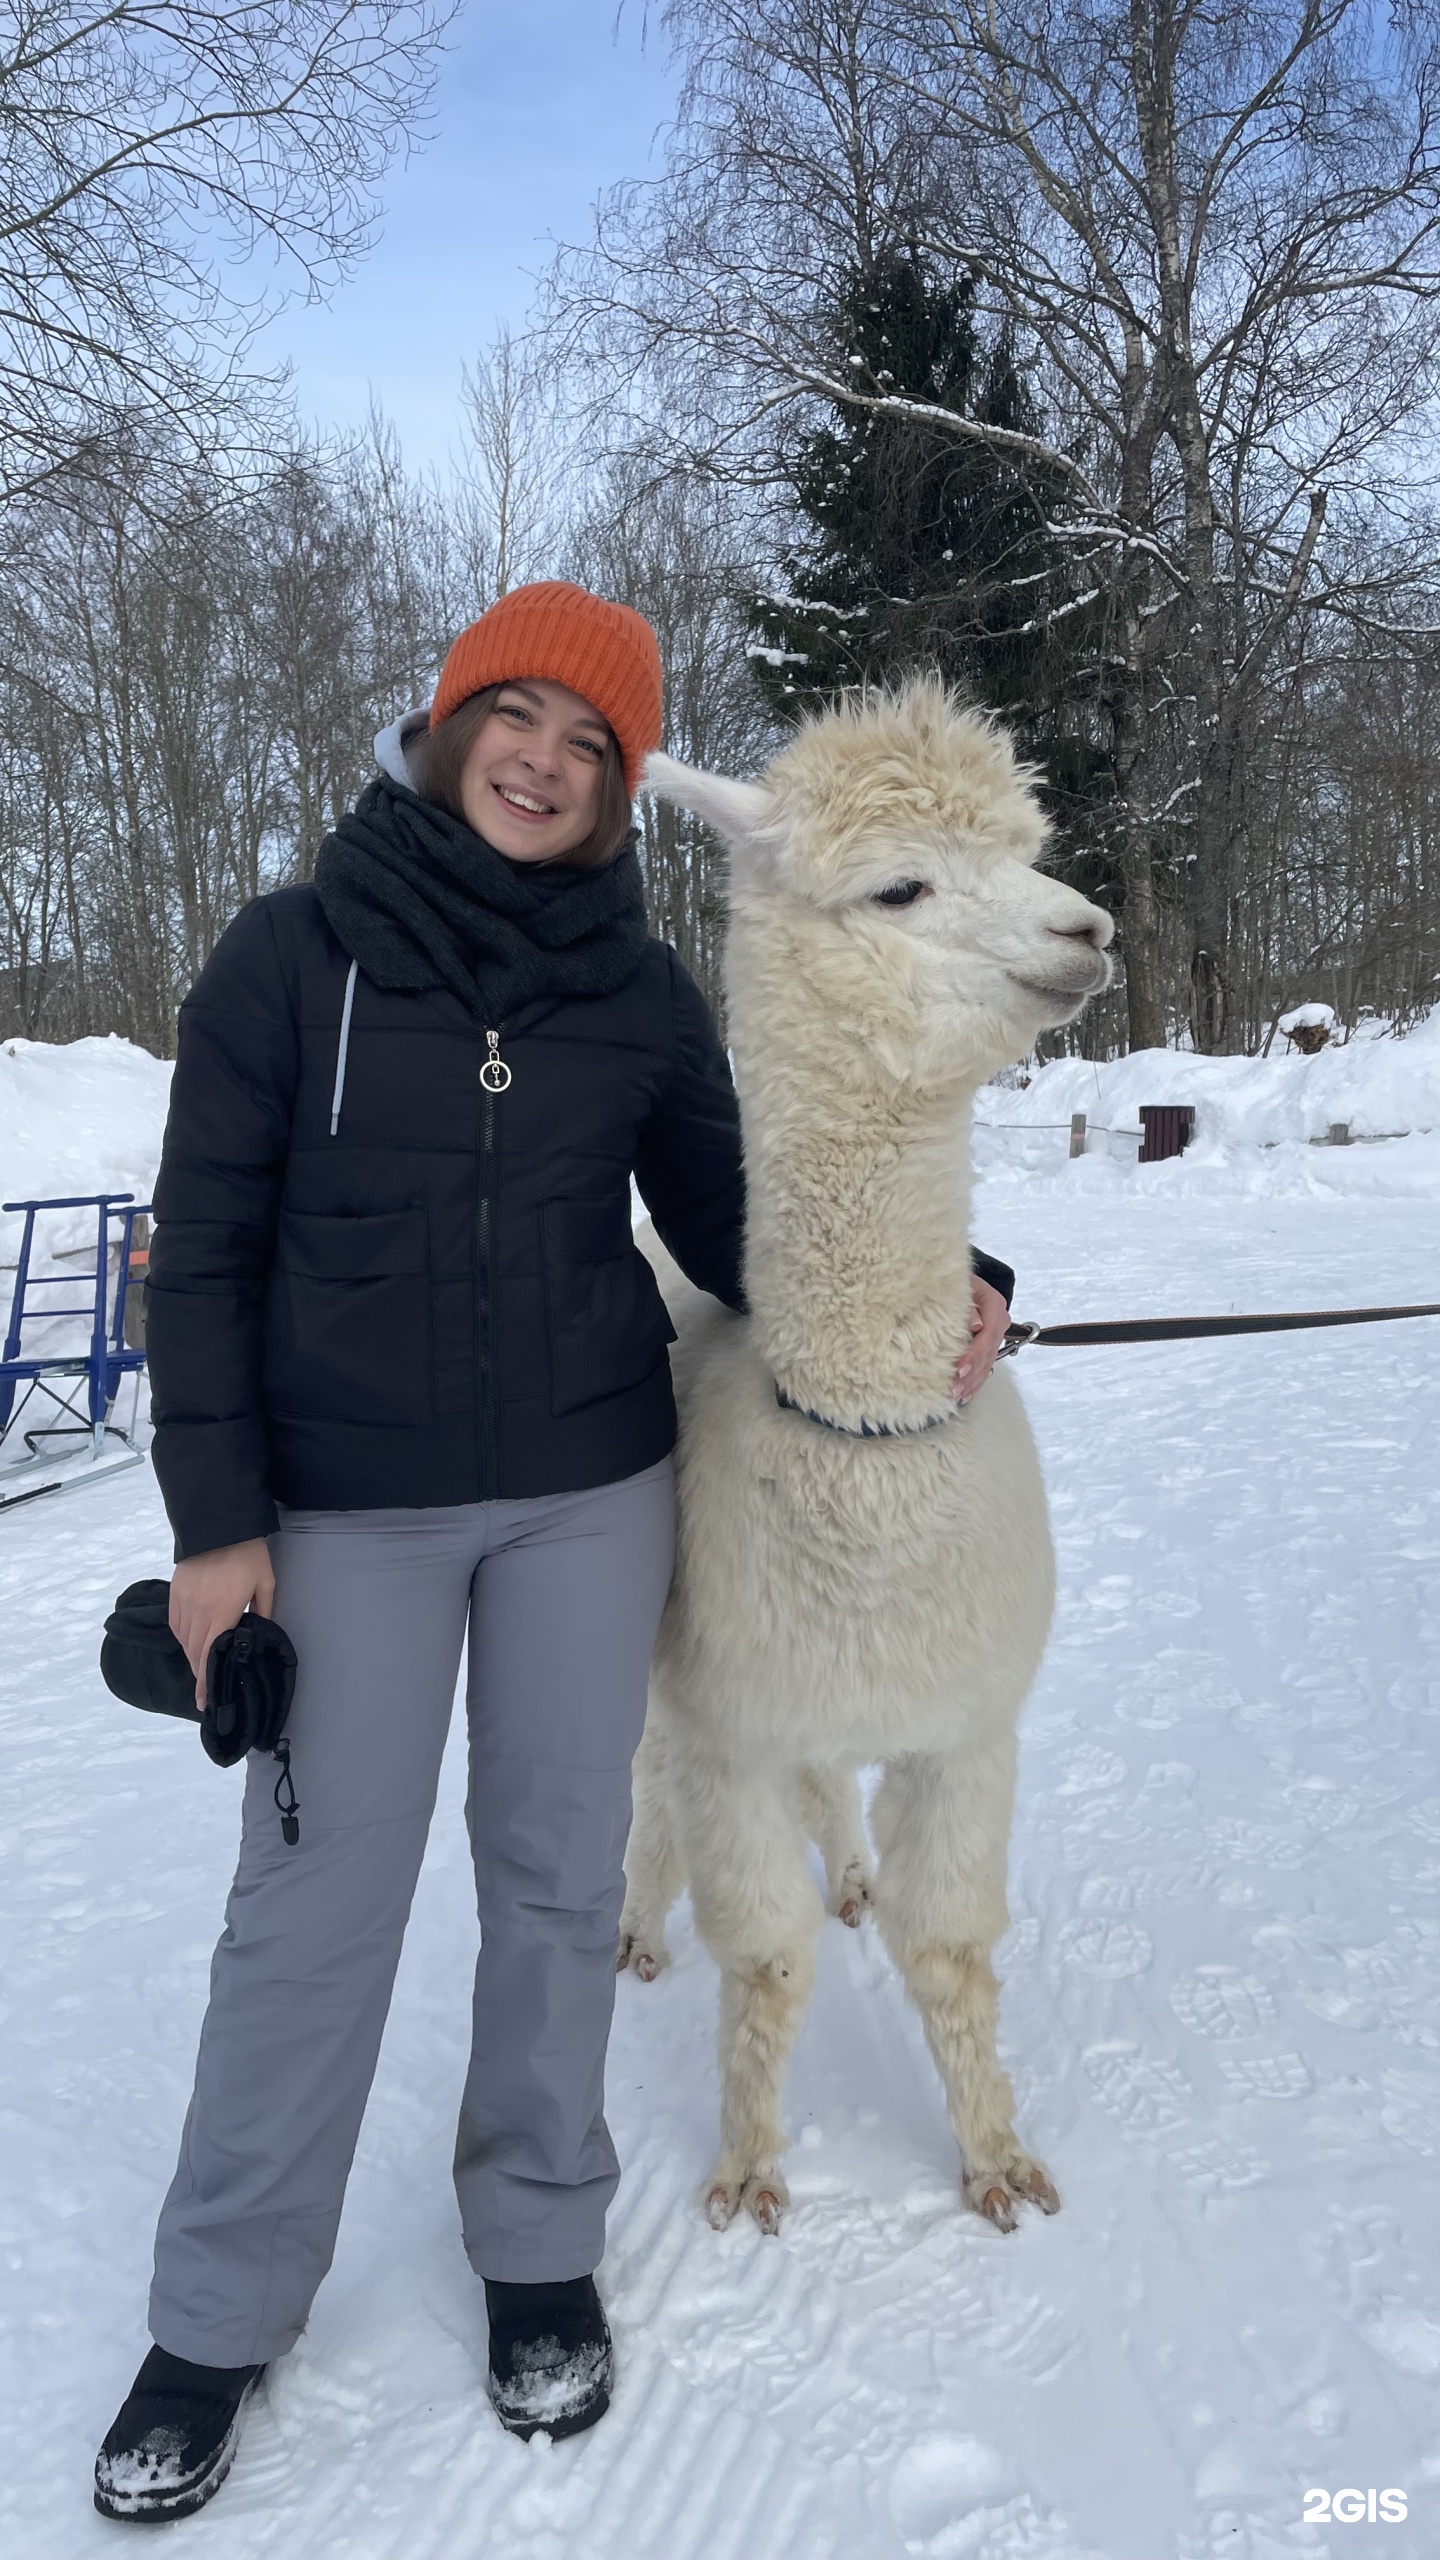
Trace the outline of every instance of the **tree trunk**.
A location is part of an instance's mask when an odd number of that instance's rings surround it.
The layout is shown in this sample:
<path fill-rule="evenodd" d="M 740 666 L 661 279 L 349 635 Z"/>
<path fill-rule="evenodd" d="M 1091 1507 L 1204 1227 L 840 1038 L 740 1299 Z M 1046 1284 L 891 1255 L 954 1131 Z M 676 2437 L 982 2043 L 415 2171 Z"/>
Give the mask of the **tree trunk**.
<path fill-rule="evenodd" d="M 1137 834 L 1128 843 L 1122 862 L 1124 905 L 1121 938 L 1124 959 L 1128 1045 L 1131 1050 L 1166 1046 L 1167 1020 L 1158 915 L 1151 850 L 1147 837 Z"/>

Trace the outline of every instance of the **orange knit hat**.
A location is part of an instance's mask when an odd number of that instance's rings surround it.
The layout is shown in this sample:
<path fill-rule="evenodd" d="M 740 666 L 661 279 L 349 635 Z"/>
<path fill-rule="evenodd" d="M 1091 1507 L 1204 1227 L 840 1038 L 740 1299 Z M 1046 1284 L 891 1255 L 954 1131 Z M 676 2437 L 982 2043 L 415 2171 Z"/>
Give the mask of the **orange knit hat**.
<path fill-rule="evenodd" d="M 658 645 L 652 626 L 633 608 L 603 600 L 566 581 L 545 581 L 510 591 L 456 638 L 444 662 L 428 718 L 432 730 L 472 694 L 494 683 L 532 678 L 555 680 L 585 697 L 605 717 L 619 745 L 627 789 L 634 795 L 646 753 L 660 744 L 662 732 L 662 680 Z"/>

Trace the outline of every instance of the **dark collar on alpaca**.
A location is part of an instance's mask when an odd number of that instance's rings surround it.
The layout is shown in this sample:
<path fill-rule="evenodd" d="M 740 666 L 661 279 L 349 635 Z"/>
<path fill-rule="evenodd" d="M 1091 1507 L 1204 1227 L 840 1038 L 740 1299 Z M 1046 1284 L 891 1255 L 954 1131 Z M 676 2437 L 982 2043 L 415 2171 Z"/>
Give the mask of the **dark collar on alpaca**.
<path fill-rule="evenodd" d="M 797 1413 L 812 1423 L 839 1434 L 860 1439 L 919 1436 L 945 1425 L 963 1409 L 956 1405 L 947 1413 L 934 1416 L 922 1423 L 909 1425 L 864 1422 L 854 1426 L 845 1425 L 799 1404 L 785 1393 L 777 1381 L 775 1388 L 776 1404 L 783 1409 Z"/>

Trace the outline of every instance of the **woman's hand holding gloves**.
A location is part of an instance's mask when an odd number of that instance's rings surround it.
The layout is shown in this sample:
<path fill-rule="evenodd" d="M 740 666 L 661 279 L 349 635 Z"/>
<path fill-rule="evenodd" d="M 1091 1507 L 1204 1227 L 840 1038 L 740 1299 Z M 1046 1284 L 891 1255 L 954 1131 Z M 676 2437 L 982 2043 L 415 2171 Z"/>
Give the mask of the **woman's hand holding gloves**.
<path fill-rule="evenodd" d="M 1010 1310 L 1004 1295 L 977 1274 L 972 1280 L 971 1345 L 955 1364 L 952 1376 L 952 1394 L 959 1405 L 969 1402 L 992 1372 L 1010 1320 Z"/>
<path fill-rule="evenodd" d="M 234 1627 L 247 1609 L 266 1619 L 272 1615 L 275 1585 L 267 1541 L 260 1537 L 186 1558 L 175 1565 L 170 1587 L 169 1623 L 195 1674 L 197 1707 L 205 1706 L 206 1672 L 211 1647 L 218 1635 Z"/>

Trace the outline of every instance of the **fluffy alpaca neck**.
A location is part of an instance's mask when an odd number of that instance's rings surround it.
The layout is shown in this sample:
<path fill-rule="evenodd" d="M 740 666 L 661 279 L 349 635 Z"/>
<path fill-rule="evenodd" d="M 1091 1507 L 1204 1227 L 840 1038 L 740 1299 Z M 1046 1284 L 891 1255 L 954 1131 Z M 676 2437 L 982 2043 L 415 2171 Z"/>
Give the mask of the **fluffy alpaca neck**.
<path fill-rule="evenodd" d="M 969 1105 L 986 1067 L 953 1052 L 929 1061 L 926 1075 L 905 1074 L 905 1027 L 892 1003 L 870 1026 L 856 1013 L 855 988 L 836 983 L 848 957 L 839 951 L 828 970 L 776 928 L 770 919 L 734 918 L 731 948 L 731 1027 L 744 1124 L 748 1204 L 746 1282 L 757 1346 L 784 1393 L 803 1408 L 855 1429 L 863 1422 L 915 1428 L 951 1411 L 950 1371 L 969 1339 Z"/>

